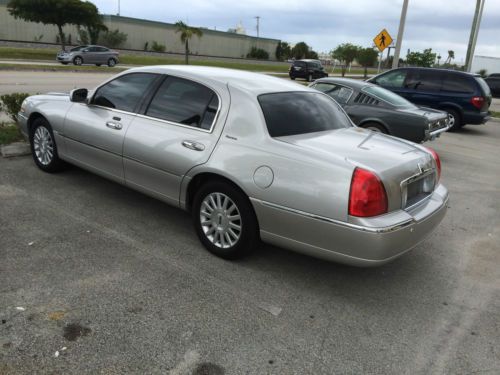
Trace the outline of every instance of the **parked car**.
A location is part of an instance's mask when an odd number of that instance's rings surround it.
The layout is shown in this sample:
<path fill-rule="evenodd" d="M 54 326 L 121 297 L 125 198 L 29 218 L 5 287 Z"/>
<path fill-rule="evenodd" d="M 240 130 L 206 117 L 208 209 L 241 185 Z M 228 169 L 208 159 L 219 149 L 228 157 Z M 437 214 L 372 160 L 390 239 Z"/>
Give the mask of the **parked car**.
<path fill-rule="evenodd" d="M 309 83 L 314 79 L 328 77 L 328 74 L 324 70 L 323 66 L 319 60 L 305 59 L 301 60 L 294 60 L 289 69 L 289 75 L 292 80 L 294 80 L 297 78 L 301 78 L 306 79 Z"/>
<path fill-rule="evenodd" d="M 77 88 L 68 95 L 37 95 L 26 98 L 19 114 L 22 131 L 29 137 L 34 161 L 43 172 L 60 171 L 66 161 L 191 212 L 196 232 L 203 245 L 214 254 L 230 259 L 242 256 L 256 247 L 259 240 L 327 259 L 354 265 L 369 266 L 385 263 L 413 248 L 432 232 L 444 217 L 447 207 L 448 191 L 440 182 L 440 160 L 435 152 L 416 144 L 355 127 L 338 104 L 325 94 L 289 81 L 264 75 L 227 69 L 189 66 L 159 66 L 130 69 L 108 80 L 91 92 Z"/>
<path fill-rule="evenodd" d="M 371 78 L 367 81 L 383 87 L 400 95 L 417 105 L 434 108 L 446 111 L 450 116 L 450 128 L 456 130 L 467 124 L 483 124 L 491 118 L 488 110 L 492 99 L 490 89 L 484 80 L 477 74 L 443 69 L 423 68 L 399 68 L 381 74 Z"/>
<path fill-rule="evenodd" d="M 56 59 L 64 65 L 71 63 L 75 65 L 89 64 L 93 64 L 100 66 L 104 64 L 110 67 L 114 67 L 119 61 L 118 57 L 119 53 L 103 46 L 91 45 L 83 45 L 71 49 L 69 52 L 65 51 L 60 51 L 57 55 Z"/>
<path fill-rule="evenodd" d="M 493 97 L 500 97 L 500 73 L 493 73 L 484 79 L 485 81 L 488 85 L 491 91 Z"/>
<path fill-rule="evenodd" d="M 419 108 L 395 93 L 373 84 L 359 80 L 339 78 L 322 78 L 309 85 L 330 96 L 338 102 L 357 126 L 402 138 L 418 143 L 434 139 L 448 129 L 448 116 L 446 112 L 428 108 Z"/>

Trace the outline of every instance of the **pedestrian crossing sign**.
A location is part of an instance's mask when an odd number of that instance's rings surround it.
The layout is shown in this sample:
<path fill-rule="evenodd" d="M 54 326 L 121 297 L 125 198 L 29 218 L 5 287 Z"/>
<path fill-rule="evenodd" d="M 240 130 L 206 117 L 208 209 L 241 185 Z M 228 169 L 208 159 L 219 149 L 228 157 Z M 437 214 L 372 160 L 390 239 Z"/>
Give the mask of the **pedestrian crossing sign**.
<path fill-rule="evenodd" d="M 392 37 L 390 35 L 387 31 L 386 29 L 383 29 L 373 40 L 375 44 L 380 51 L 381 52 L 385 50 L 388 46 L 390 46 L 393 41 Z"/>

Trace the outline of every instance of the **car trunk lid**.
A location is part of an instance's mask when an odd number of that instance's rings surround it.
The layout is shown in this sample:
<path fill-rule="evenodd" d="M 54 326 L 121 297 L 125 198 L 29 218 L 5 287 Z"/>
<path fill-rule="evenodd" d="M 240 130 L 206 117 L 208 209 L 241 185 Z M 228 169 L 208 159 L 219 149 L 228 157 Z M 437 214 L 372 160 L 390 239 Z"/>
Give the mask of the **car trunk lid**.
<path fill-rule="evenodd" d="M 334 160 L 341 156 L 355 167 L 359 167 L 373 171 L 380 177 L 383 182 L 389 198 L 389 210 L 409 207 L 409 204 L 414 205 L 431 193 L 437 183 L 437 175 L 434 162 L 431 154 L 415 144 L 371 131 L 355 127 L 338 130 L 280 137 L 276 138 L 293 146 L 305 152 L 315 153 L 319 158 Z"/>

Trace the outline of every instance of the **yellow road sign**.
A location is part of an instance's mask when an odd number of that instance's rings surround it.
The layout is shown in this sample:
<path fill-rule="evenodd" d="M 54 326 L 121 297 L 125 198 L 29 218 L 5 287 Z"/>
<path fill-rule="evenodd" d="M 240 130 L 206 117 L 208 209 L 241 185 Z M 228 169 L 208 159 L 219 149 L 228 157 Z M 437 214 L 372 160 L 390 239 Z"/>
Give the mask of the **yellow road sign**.
<path fill-rule="evenodd" d="M 373 40 L 375 44 L 381 52 L 385 50 L 392 42 L 393 40 L 389 33 L 388 33 L 386 29 L 383 29 Z"/>

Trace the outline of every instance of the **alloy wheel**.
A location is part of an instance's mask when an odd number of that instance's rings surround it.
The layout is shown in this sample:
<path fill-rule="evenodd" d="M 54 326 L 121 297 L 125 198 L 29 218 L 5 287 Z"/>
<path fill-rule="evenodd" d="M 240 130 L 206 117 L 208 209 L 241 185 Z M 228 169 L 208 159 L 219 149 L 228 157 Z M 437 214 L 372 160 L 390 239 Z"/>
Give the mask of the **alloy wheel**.
<path fill-rule="evenodd" d="M 225 194 L 217 192 L 213 192 L 206 196 L 203 200 L 200 207 L 200 221 L 202 229 L 207 239 L 214 245 L 220 248 L 225 249 L 233 247 L 241 237 L 242 231 L 242 222 L 239 210 L 235 203 Z"/>
<path fill-rule="evenodd" d="M 33 141 L 33 147 L 37 158 L 40 163 L 45 166 L 49 164 L 52 160 L 54 155 L 54 146 L 53 142 L 52 137 L 48 129 L 43 126 L 39 126 L 36 130 L 34 134 Z"/>

